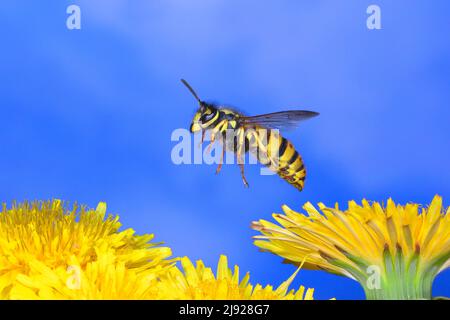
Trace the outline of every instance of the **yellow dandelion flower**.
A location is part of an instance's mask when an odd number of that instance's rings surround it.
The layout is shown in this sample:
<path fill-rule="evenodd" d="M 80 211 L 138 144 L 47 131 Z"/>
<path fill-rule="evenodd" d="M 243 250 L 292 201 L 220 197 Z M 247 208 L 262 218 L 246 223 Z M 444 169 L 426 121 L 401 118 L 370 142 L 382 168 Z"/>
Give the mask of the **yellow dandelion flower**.
<path fill-rule="evenodd" d="M 181 258 L 182 271 L 177 268 L 173 268 L 160 282 L 155 289 L 158 293 L 159 299 L 205 300 L 272 300 L 276 299 L 293 300 L 313 300 L 314 289 L 306 289 L 302 286 L 296 291 L 287 289 L 293 281 L 300 268 L 288 279 L 275 289 L 269 285 L 263 287 L 258 284 L 254 286 L 249 283 L 249 272 L 240 281 L 239 276 L 239 267 L 235 265 L 232 271 L 228 266 L 227 256 L 222 255 L 219 259 L 216 276 L 210 268 L 206 267 L 202 261 L 197 261 L 195 267 L 188 257 Z"/>
<path fill-rule="evenodd" d="M 368 299 L 430 299 L 432 283 L 436 275 L 448 267 L 450 262 L 450 207 L 445 214 L 442 205 L 442 197 L 436 196 L 427 208 L 422 208 L 417 204 L 397 205 L 389 198 L 386 208 L 376 202 L 370 203 L 364 199 L 361 206 L 353 201 L 349 202 L 348 209 L 341 212 L 338 207 L 329 208 L 319 203 L 320 212 L 310 203 L 306 203 L 303 208 L 307 211 L 307 216 L 293 211 L 286 206 L 282 207 L 286 215 L 274 214 L 274 218 L 281 226 L 262 220 L 253 223 L 253 228 L 261 232 L 262 236 L 256 236 L 255 244 L 264 250 L 274 253 L 295 264 L 299 263 L 305 259 L 305 268 L 314 269 L 321 269 L 346 276 L 356 280 L 363 286 Z"/>
<path fill-rule="evenodd" d="M 118 217 L 106 216 L 106 204 L 100 203 L 96 210 L 88 210 L 84 207 L 65 210 L 61 201 L 56 200 L 52 202 L 26 203 L 15 205 L 9 210 L 3 204 L 3 210 L 0 214 L 0 299 L 129 299 L 152 298 L 150 283 L 170 269 L 174 263 L 166 259 L 171 256 L 171 249 L 150 242 L 154 235 L 137 236 L 132 229 L 119 231 L 120 225 Z"/>

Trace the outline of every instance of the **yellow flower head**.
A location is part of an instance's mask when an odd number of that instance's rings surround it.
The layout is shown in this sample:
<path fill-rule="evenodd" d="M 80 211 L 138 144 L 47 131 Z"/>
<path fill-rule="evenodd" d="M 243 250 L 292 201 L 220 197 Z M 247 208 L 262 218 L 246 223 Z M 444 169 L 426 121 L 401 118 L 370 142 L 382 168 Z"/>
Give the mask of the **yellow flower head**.
<path fill-rule="evenodd" d="M 96 210 L 88 210 L 82 206 L 79 210 L 76 206 L 71 210 L 65 210 L 61 202 L 57 200 L 52 202 L 24 203 L 8 209 L 4 206 L 0 216 L 0 299 L 27 299 L 84 299 L 149 298 L 149 283 L 172 267 L 172 262 L 166 259 L 172 254 L 170 249 L 150 242 L 154 235 L 137 236 L 132 229 L 119 231 L 120 225 L 118 217 L 106 216 L 106 204 L 100 203 Z"/>
<path fill-rule="evenodd" d="M 288 290 L 289 285 L 291 284 L 299 269 L 287 280 L 276 289 L 269 285 L 263 287 L 260 285 L 252 286 L 249 282 L 249 272 L 240 281 L 239 277 L 239 267 L 235 266 L 233 272 L 228 266 L 227 257 L 222 255 L 219 260 L 216 276 L 210 268 L 205 267 L 202 261 L 197 261 L 195 266 L 187 257 L 181 258 L 182 272 L 177 268 L 172 268 L 166 278 L 163 278 L 156 289 L 161 299 L 183 299 L 190 300 L 194 299 L 207 300 L 217 299 L 222 300 L 256 300 L 260 299 L 265 300 L 279 299 L 292 300 L 312 300 L 314 289 L 305 289 L 302 285 L 298 291 Z"/>
<path fill-rule="evenodd" d="M 397 205 L 389 198 L 386 208 L 376 202 L 370 203 L 364 199 L 361 206 L 353 201 L 349 202 L 348 209 L 343 211 L 337 207 L 329 208 L 319 203 L 320 212 L 310 203 L 306 203 L 303 208 L 307 211 L 307 216 L 293 211 L 286 206 L 282 207 L 286 215 L 274 214 L 274 218 L 281 226 L 262 220 L 254 223 L 253 228 L 261 232 L 262 236 L 256 236 L 255 244 L 264 250 L 277 254 L 296 265 L 305 259 L 305 268 L 314 269 L 321 269 L 346 276 L 356 280 L 365 288 L 367 298 L 431 298 L 431 284 L 436 275 L 449 266 L 450 260 L 450 208 L 444 214 L 441 197 L 436 196 L 428 208 L 420 208 L 418 204 Z"/>

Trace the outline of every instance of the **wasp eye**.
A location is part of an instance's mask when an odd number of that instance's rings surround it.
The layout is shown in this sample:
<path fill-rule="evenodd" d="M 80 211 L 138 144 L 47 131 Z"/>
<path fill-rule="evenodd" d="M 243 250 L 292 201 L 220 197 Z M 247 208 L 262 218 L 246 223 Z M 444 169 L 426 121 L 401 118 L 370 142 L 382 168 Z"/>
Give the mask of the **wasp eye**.
<path fill-rule="evenodd" d="M 210 113 L 208 114 L 204 114 L 202 118 L 203 118 L 203 122 L 206 122 L 210 120 L 214 117 L 214 113 Z"/>

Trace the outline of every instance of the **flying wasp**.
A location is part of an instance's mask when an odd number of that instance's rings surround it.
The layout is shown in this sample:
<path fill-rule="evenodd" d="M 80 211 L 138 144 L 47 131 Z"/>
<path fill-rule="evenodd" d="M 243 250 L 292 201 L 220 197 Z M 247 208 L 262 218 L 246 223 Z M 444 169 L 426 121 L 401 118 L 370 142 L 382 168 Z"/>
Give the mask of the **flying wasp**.
<path fill-rule="evenodd" d="M 249 186 L 244 174 L 244 163 L 243 158 L 244 154 L 250 151 L 257 159 L 261 163 L 275 172 L 283 179 L 301 191 L 304 186 L 306 172 L 302 158 L 291 143 L 285 138 L 280 135 L 279 130 L 294 127 L 301 121 L 317 116 L 317 112 L 302 110 L 283 111 L 253 116 L 246 116 L 228 107 L 205 102 L 201 100 L 185 79 L 180 80 L 189 90 L 200 105 L 189 128 L 192 133 L 202 132 L 201 142 L 203 143 L 206 131 L 210 132 L 211 136 L 209 149 L 217 138 L 223 145 L 220 161 L 215 174 L 220 172 L 224 160 L 225 150 L 235 152 L 244 185 Z"/>

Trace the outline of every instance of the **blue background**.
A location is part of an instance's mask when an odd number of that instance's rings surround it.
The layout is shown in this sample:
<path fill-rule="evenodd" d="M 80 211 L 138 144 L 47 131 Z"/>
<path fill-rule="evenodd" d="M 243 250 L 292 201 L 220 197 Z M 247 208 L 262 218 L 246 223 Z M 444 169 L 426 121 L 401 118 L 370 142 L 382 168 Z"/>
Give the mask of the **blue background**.
<path fill-rule="evenodd" d="M 271 213 L 279 211 L 283 203 L 299 210 L 306 201 L 331 205 L 364 198 L 383 201 L 390 197 L 401 203 L 411 201 L 428 204 L 436 193 L 442 195 L 446 206 L 450 204 L 450 126 L 450 82 L 449 1 L 263 1 L 124 1 L 28 1 L 8 0 L 0 5 L 0 107 L 1 113 L 0 200 L 9 204 L 14 200 L 59 198 L 95 207 L 98 201 L 106 201 L 110 212 L 119 214 L 124 227 L 133 227 L 139 233 L 153 233 L 173 249 L 174 255 L 206 260 L 207 265 L 215 266 L 221 253 L 227 254 L 232 264 L 238 264 L 242 271 L 251 271 L 251 282 L 277 285 L 290 276 L 296 267 L 282 264 L 278 256 L 258 252 L 250 237 L 257 234 L 249 228 L 250 222 L 262 218 L 271 220 Z M 182 77 L 187 78 L 203 98 L 231 104 L 252 115 L 295 107 L 320 111 L 320 117 L 303 123 L 299 129 L 286 135 L 300 151 L 306 163 L 308 174 L 305 190 L 301 193 L 277 177 L 259 175 L 259 166 L 246 166 L 250 189 L 244 189 L 237 166 L 225 166 L 218 177 L 213 165 L 174 165 L 171 161 L 171 132 L 177 128 L 187 128 L 197 105 L 178 79 Z M 301 284 L 316 288 L 316 298 L 360 299 L 365 296 L 358 284 L 349 279 L 320 272 L 302 270 L 295 281 L 295 287 Z M 366 8 L 373 3 L 381 5 L 383 30 L 370 31 L 366 27 Z M 66 9 L 69 4 L 78 4 L 82 11 L 82 30 L 66 29 Z M 433 294 L 450 296 L 450 274 L 448 269 L 435 280 Z"/>

